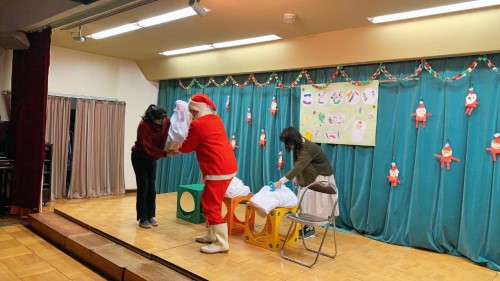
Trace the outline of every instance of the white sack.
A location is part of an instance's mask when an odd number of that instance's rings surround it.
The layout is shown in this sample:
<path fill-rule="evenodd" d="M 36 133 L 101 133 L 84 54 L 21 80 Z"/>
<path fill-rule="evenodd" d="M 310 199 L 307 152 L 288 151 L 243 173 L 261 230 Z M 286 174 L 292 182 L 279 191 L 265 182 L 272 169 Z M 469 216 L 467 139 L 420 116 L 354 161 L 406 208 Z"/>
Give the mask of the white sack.
<path fill-rule="evenodd" d="M 174 149 L 183 142 L 186 137 L 188 133 L 190 122 L 190 115 L 188 110 L 188 106 L 187 102 L 178 99 L 175 103 L 176 105 L 174 109 L 174 113 L 172 115 L 170 119 L 171 124 L 169 129 L 166 143 L 165 150 Z"/>
<path fill-rule="evenodd" d="M 262 217 L 264 217 L 273 209 L 278 207 L 291 208 L 297 205 L 298 201 L 297 197 L 290 189 L 283 185 L 278 189 L 271 191 L 271 187 L 266 185 L 262 187 L 260 191 L 255 194 L 249 201 L 256 209 L 257 214 Z"/>
<path fill-rule="evenodd" d="M 235 177 L 234 176 L 225 194 L 225 197 L 231 198 L 240 196 L 244 196 L 250 194 L 250 188 L 244 184 L 241 180 Z"/>

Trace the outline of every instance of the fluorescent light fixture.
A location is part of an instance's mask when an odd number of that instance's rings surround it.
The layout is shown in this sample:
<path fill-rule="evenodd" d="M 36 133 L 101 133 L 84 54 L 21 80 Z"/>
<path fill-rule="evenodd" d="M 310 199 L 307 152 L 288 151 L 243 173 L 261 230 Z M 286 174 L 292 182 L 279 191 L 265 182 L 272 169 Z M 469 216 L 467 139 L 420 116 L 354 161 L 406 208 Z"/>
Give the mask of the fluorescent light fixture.
<path fill-rule="evenodd" d="M 164 23 L 196 15 L 197 13 L 190 7 L 182 9 L 167 13 L 161 15 L 146 19 L 133 23 L 124 25 L 110 29 L 95 33 L 87 37 L 94 39 L 101 39 L 124 33 L 142 28 Z M 205 13 L 211 10 L 205 8 Z"/>
<path fill-rule="evenodd" d="M 270 41 L 281 39 L 281 38 L 275 35 L 266 35 L 268 36 L 263 36 L 245 39 L 238 40 L 219 43 L 216 43 L 212 45 L 205 45 L 193 47 L 182 49 L 167 51 L 161 52 L 162 55 L 169 56 L 188 53 L 209 50 L 217 48 L 223 48 L 258 43 Z"/>
<path fill-rule="evenodd" d="M 368 18 L 371 22 L 376 23 L 380 23 L 401 20 L 414 18 L 435 15 L 440 14 L 480 8 L 498 5 L 500 5 L 500 0 L 476 0 L 478 1 L 473 1 L 454 4 L 447 5 L 436 7 L 405 12 L 393 14 L 374 17 Z"/>
<path fill-rule="evenodd" d="M 138 25 L 142 27 L 147 27 L 172 21 L 184 18 L 191 16 L 196 15 L 196 12 L 192 9 L 188 7 L 189 8 L 186 8 L 171 12 L 161 15 L 150 18 L 137 22 Z"/>
<path fill-rule="evenodd" d="M 101 39 L 112 36 L 125 33 L 131 31 L 141 28 L 141 27 L 135 24 L 128 24 L 110 29 L 95 33 L 87 37 L 89 37 L 93 39 Z"/>
<path fill-rule="evenodd" d="M 241 45 L 245 45 L 264 42 L 276 40 L 281 39 L 281 38 L 275 35 L 267 35 L 265 36 L 256 37 L 238 40 L 230 41 L 219 43 L 217 43 L 213 44 L 214 48 L 223 48 L 237 46 Z"/>
<path fill-rule="evenodd" d="M 165 51 L 159 54 L 161 54 L 167 56 L 169 56 L 187 53 L 197 52 L 202 51 L 213 49 L 213 46 L 209 45 L 203 45 L 199 46 L 191 47 L 188 48 L 180 49 L 169 51 Z"/>

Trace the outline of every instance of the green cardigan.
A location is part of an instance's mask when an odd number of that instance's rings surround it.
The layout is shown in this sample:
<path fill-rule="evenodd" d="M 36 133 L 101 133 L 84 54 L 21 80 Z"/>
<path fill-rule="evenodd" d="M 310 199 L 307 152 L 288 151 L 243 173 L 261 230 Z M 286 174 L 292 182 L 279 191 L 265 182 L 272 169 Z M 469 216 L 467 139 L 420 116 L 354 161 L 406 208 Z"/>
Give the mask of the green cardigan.
<path fill-rule="evenodd" d="M 294 166 L 285 176 L 288 180 L 292 180 L 293 178 L 297 178 L 299 186 L 306 186 L 310 184 L 315 181 L 318 175 L 327 176 L 333 175 L 333 170 L 325 154 L 319 146 L 309 140 L 305 140 L 304 144 L 302 148 L 298 153 L 294 153 Z"/>

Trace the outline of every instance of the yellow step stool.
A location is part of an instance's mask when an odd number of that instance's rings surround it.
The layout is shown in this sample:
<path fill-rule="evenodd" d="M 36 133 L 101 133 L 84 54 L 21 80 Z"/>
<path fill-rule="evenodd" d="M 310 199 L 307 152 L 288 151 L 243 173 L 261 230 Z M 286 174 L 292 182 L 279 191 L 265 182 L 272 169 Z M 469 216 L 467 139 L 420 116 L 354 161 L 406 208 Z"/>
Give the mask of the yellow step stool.
<path fill-rule="evenodd" d="M 239 234 L 244 232 L 246 221 L 241 221 L 236 217 L 235 210 L 238 205 L 244 201 L 248 201 L 254 195 L 249 193 L 249 195 L 233 197 L 231 198 L 225 196 L 223 201 L 226 207 L 227 211 L 226 215 L 225 215 L 224 219 L 227 223 L 228 229 L 228 234 L 231 235 Z M 254 217 L 251 217 L 248 222 L 251 224 L 251 229 L 253 229 Z"/>
<path fill-rule="evenodd" d="M 245 242 L 273 251 L 278 251 L 281 249 L 282 243 L 286 243 L 287 246 L 291 246 L 297 244 L 299 229 L 297 225 L 292 229 L 288 240 L 285 241 L 286 232 L 288 228 L 285 230 L 285 234 L 280 234 L 279 229 L 280 223 L 282 218 L 285 217 L 286 213 L 295 211 L 296 207 L 288 208 L 279 207 L 272 210 L 266 215 L 266 222 L 261 232 L 257 233 L 253 232 L 253 223 L 249 223 L 255 218 L 255 207 L 250 204 L 250 202 L 246 202 L 245 219 L 245 228 L 244 232 Z"/>

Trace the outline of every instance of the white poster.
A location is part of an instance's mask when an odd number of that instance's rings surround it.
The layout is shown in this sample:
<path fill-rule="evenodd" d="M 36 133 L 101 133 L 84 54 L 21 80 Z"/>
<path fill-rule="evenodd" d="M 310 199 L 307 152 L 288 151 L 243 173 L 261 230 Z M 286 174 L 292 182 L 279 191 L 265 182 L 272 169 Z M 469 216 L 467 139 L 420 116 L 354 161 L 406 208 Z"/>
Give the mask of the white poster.
<path fill-rule="evenodd" d="M 375 146 L 378 99 L 378 92 L 379 82 L 375 80 L 365 85 L 357 86 L 347 82 L 329 84 L 326 88 L 318 89 L 311 85 L 307 85 L 301 86 L 300 129 L 302 135 L 313 142 L 320 143 L 343 144 L 369 146 Z"/>

